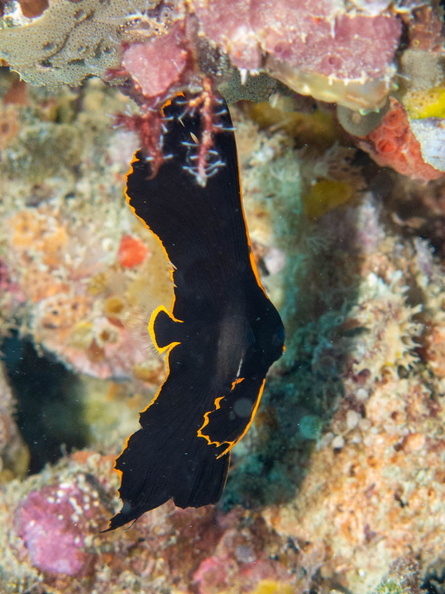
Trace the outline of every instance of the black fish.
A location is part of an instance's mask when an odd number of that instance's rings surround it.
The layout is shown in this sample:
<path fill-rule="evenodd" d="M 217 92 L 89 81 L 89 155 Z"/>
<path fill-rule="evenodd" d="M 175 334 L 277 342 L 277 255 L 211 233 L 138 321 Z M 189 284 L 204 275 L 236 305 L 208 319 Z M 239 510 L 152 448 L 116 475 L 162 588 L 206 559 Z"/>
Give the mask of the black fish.
<path fill-rule="evenodd" d="M 193 147 L 200 132 L 200 116 L 180 115 L 184 108 L 183 101 L 176 99 L 165 110 L 165 116 L 172 118 L 163 149 L 173 155 L 161 168 L 154 179 L 149 179 L 149 167 L 141 152 L 136 153 L 127 182 L 127 199 L 132 210 L 159 239 L 173 268 L 174 300 L 170 310 L 160 306 L 152 315 L 148 329 L 159 351 L 167 351 L 168 375 L 152 402 L 140 415 L 141 428 L 130 437 L 125 448 L 116 461 L 116 468 L 121 474 L 120 496 L 124 507 L 111 519 L 109 530 L 123 525 L 172 498 L 178 507 L 198 507 L 219 501 L 226 480 L 231 449 L 247 432 L 258 407 L 269 367 L 283 352 L 284 330 L 280 317 L 261 285 L 251 251 L 241 201 L 235 140 L 227 109 L 221 119 L 224 130 L 216 135 L 213 148 L 224 161 L 224 166 L 218 166 L 205 187 L 199 186 L 187 170 L 193 159 Z"/>

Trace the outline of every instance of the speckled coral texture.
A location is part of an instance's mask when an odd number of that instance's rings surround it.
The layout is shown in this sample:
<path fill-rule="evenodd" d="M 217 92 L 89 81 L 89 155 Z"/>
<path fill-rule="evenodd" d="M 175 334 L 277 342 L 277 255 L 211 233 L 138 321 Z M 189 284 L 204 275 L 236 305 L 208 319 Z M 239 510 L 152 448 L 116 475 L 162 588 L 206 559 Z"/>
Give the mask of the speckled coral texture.
<path fill-rule="evenodd" d="M 440 432 L 443 421 L 443 411 L 424 382 L 419 379 L 414 382 L 383 380 L 375 386 L 375 391 L 365 406 L 366 424 L 347 434 L 343 447 L 336 449 L 331 444 L 320 447 L 311 460 L 311 469 L 296 500 L 277 514 L 273 511 L 266 512 L 271 525 L 281 533 L 285 532 L 294 538 L 324 543 L 326 554 L 325 574 L 332 573 L 344 574 L 344 581 L 352 591 L 369 592 L 374 588 L 391 563 L 410 554 L 420 555 L 425 562 L 431 562 L 441 552 L 445 519 L 443 474 L 442 470 L 445 444 Z"/>

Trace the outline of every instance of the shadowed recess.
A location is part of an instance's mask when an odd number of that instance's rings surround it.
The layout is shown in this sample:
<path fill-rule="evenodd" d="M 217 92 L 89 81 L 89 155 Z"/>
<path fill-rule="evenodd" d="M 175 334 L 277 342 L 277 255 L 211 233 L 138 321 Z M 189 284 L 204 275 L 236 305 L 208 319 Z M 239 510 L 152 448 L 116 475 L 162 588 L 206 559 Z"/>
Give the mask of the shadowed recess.
<path fill-rule="evenodd" d="M 80 391 L 81 385 L 78 379 L 61 364 L 39 355 L 31 343 L 14 336 L 4 339 L 1 349 L 8 373 L 11 386 L 17 403 L 16 412 L 16 419 L 23 438 L 29 447 L 31 457 L 29 474 L 38 473 L 46 463 L 54 463 L 67 452 L 85 447 L 88 443 L 88 430 L 83 419 L 83 410 Z"/>

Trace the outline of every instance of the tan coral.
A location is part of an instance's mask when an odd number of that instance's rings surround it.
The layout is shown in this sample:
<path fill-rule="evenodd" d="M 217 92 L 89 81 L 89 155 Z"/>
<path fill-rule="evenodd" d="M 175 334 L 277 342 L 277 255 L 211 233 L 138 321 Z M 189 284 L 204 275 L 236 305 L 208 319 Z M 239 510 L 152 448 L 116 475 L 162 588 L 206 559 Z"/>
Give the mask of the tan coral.
<path fill-rule="evenodd" d="M 20 282 L 20 286 L 27 298 L 32 303 L 37 303 L 42 300 L 52 297 L 61 293 L 65 293 L 69 291 L 69 284 L 54 276 L 51 271 L 45 270 L 40 270 L 36 264 L 29 262 L 26 258 L 20 261 L 21 274 L 16 277 Z"/>
<path fill-rule="evenodd" d="M 57 211 L 50 212 L 46 207 L 42 209 L 24 210 L 14 215 L 10 221 L 12 229 L 12 234 L 11 241 L 13 246 L 19 249 L 32 249 L 43 253 L 43 260 L 49 267 L 56 267 L 62 256 L 61 252 L 67 243 L 68 239 L 68 235 L 64 226 L 61 222 Z"/>
<path fill-rule="evenodd" d="M 41 326 L 42 330 L 60 330 L 69 329 L 80 320 L 84 319 L 87 314 L 91 309 L 92 304 L 92 300 L 86 296 L 80 296 L 65 294 L 59 294 L 41 301 L 36 312 L 36 325 Z"/>
<path fill-rule="evenodd" d="M 372 426 L 363 433 L 359 425 L 346 439 L 342 448 L 335 450 L 329 445 L 323 445 L 312 455 L 310 472 L 306 477 L 295 501 L 281 510 L 279 517 L 271 510 L 266 513 L 272 525 L 282 534 L 287 534 L 293 538 L 324 543 L 326 553 L 323 574 L 334 576 L 345 583 L 350 591 L 368 593 L 374 590 L 392 562 L 413 552 L 427 562 L 432 560 L 442 549 L 441 531 L 436 528 L 445 521 L 445 486 L 435 470 L 441 467 L 441 459 L 445 446 L 440 436 L 444 412 L 432 417 L 429 401 L 431 397 L 430 390 L 419 380 L 410 382 L 406 380 L 386 381 L 377 385 L 374 393 L 366 404 L 366 417 Z M 409 409 L 414 403 L 418 410 L 415 417 L 416 430 L 412 431 Z"/>
<path fill-rule="evenodd" d="M 13 216 L 10 222 L 10 224 L 13 230 L 11 240 L 13 245 L 19 248 L 29 248 L 40 234 L 41 225 L 39 223 L 39 219 L 32 211 L 21 211 Z"/>

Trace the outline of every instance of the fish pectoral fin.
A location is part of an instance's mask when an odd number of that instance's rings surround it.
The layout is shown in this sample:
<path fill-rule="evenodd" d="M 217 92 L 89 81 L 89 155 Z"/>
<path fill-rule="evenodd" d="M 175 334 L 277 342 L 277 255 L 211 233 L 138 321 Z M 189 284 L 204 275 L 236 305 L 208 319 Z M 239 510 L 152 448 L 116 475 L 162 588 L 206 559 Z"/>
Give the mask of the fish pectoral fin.
<path fill-rule="evenodd" d="M 168 348 L 180 343 L 181 342 L 180 331 L 180 327 L 183 322 L 174 318 L 173 314 L 167 311 L 165 307 L 161 305 L 153 311 L 148 327 L 150 335 L 155 346 L 159 352 L 163 352 Z"/>

